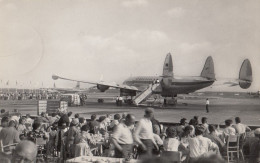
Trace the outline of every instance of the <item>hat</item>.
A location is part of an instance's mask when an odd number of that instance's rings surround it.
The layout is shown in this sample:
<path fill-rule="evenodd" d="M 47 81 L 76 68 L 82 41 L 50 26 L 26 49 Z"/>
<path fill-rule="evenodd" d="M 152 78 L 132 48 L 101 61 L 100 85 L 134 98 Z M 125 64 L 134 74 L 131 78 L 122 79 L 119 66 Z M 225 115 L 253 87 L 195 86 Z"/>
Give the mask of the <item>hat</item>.
<path fill-rule="evenodd" d="M 255 135 L 260 135 L 260 128 L 258 128 L 254 131 Z"/>
<path fill-rule="evenodd" d="M 71 121 L 71 125 L 75 126 L 79 124 L 79 120 L 76 118 L 75 118 Z"/>

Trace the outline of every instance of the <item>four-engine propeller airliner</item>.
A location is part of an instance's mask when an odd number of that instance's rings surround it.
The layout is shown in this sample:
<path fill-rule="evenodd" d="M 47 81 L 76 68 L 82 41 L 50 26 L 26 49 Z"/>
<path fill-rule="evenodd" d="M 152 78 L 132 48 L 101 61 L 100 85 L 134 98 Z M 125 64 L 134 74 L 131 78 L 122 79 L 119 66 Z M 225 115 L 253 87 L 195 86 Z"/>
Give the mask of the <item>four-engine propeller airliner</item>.
<path fill-rule="evenodd" d="M 184 77 L 174 76 L 173 72 L 173 68 L 172 57 L 170 53 L 168 53 L 165 59 L 162 76 L 141 76 L 131 77 L 125 80 L 122 84 L 118 84 L 103 82 L 94 82 L 75 80 L 54 75 L 51 77 L 55 80 L 60 79 L 85 83 L 93 84 L 97 85 L 97 89 L 99 89 L 102 93 L 111 87 L 120 89 L 120 96 L 131 96 L 131 100 L 135 96 L 133 103 L 137 105 L 139 104 L 153 94 L 158 94 L 164 97 L 173 97 L 171 98 L 177 97 L 177 94 L 187 94 L 195 91 L 212 85 L 216 81 L 214 69 L 214 63 L 212 57 L 210 56 L 207 58 L 203 69 L 200 76 L 194 77 Z M 239 78 L 232 82 L 233 85 L 239 85 L 243 89 L 249 88 L 252 82 L 252 70 L 250 61 L 247 58 L 242 64 L 239 74 Z"/>

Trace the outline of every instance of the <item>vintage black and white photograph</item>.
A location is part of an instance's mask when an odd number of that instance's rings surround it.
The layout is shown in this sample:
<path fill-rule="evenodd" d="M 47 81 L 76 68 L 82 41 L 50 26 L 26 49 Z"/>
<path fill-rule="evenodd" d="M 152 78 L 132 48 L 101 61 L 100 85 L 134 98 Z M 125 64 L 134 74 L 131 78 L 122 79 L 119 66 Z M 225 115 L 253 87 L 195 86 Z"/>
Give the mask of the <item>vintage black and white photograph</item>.
<path fill-rule="evenodd" d="M 185 163 L 260 163 L 260 1 L 256 0 L 106 0 L 0 0 L 0 162 L 7 163 L 20 162 L 37 163 L 41 162 L 56 163 L 88 162 L 99 163 L 168 163 L 172 162 Z"/>

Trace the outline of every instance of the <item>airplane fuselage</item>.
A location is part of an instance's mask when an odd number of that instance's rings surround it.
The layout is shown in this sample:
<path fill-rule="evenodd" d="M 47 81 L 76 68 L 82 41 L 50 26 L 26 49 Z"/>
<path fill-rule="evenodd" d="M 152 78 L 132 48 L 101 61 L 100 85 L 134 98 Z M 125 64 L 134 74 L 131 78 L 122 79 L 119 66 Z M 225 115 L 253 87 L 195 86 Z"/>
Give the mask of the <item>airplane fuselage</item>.
<path fill-rule="evenodd" d="M 131 86 L 134 86 L 141 90 L 145 90 L 147 87 L 147 85 L 151 84 L 157 80 L 158 80 L 162 83 L 160 88 L 154 91 L 154 93 L 159 94 L 160 94 L 164 97 L 172 97 L 177 95 L 178 94 L 185 94 L 190 93 L 195 91 L 209 86 L 213 84 L 215 80 L 209 80 L 203 77 L 179 77 L 175 76 L 175 77 L 164 78 L 157 76 L 138 76 L 136 77 L 131 77 L 124 81 L 123 85 L 124 84 Z"/>

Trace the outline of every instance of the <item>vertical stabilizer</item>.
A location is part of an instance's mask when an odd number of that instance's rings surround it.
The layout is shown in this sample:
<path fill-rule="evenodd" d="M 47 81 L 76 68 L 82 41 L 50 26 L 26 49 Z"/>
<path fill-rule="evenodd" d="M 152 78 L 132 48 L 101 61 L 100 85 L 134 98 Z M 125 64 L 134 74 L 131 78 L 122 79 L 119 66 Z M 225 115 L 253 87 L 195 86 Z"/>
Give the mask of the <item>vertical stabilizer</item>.
<path fill-rule="evenodd" d="M 173 68 L 172 57 L 170 53 L 168 53 L 165 59 L 165 60 L 163 68 L 163 72 L 162 76 L 165 77 L 173 77 Z"/>
<path fill-rule="evenodd" d="M 239 76 L 239 84 L 241 88 L 246 89 L 250 87 L 253 79 L 252 78 L 252 69 L 250 61 L 247 59 L 245 59 L 242 64 L 240 69 Z"/>
<path fill-rule="evenodd" d="M 207 79 L 211 80 L 215 80 L 214 65 L 214 64 L 213 60 L 211 56 L 210 56 L 206 59 L 204 67 L 201 73 L 201 77 L 207 78 Z"/>

